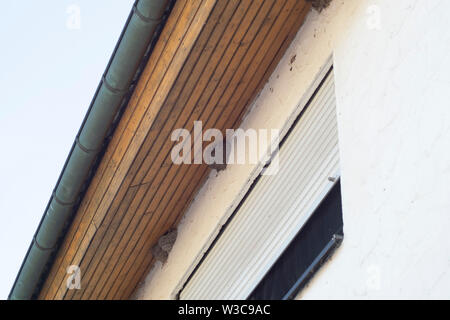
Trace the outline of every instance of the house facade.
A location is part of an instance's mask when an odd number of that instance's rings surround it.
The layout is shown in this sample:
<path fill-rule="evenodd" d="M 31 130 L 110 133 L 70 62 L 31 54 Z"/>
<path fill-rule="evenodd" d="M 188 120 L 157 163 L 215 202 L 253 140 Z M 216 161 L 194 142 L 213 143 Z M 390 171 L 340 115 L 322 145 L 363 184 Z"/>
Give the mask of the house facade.
<path fill-rule="evenodd" d="M 328 1 L 286 0 L 229 1 L 225 0 L 138 0 L 135 4 L 102 80 L 12 290 L 10 299 L 444 299 L 450 297 L 450 241 L 446 238 L 450 223 L 450 200 L 447 186 L 450 181 L 450 73 L 450 32 L 447 14 L 450 3 L 444 0 L 336 0 Z"/>

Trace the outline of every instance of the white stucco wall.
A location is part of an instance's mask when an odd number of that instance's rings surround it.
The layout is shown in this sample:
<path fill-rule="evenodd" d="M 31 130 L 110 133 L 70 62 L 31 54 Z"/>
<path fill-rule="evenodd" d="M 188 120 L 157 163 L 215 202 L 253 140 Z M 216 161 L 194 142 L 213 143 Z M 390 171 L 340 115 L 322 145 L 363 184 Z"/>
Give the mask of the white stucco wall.
<path fill-rule="evenodd" d="M 334 57 L 338 120 L 341 155 L 341 165 L 345 239 L 341 247 L 298 298 L 450 298 L 450 241 L 447 234 L 450 229 L 450 96 L 450 22 L 448 18 L 450 0 L 334 0 L 329 8 L 320 14 L 311 13 L 243 123 L 243 128 L 283 128 L 330 55 Z M 231 166 L 216 176 L 214 171 L 197 196 L 179 226 L 179 236 L 166 264 L 155 266 L 137 294 L 137 298 L 152 299 L 171 299 L 187 275 L 235 206 L 256 174 L 255 166 Z M 295 54 L 295 62 L 289 63 Z"/>

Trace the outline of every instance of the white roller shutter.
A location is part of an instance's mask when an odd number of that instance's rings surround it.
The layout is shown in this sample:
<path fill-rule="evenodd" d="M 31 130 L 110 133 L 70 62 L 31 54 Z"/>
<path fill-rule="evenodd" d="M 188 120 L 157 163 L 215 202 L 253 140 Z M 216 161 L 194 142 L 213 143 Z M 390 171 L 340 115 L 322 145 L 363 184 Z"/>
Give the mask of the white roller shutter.
<path fill-rule="evenodd" d="M 303 114 L 280 148 L 279 172 L 272 176 L 261 176 L 259 180 L 191 278 L 180 293 L 180 299 L 245 299 L 249 295 L 304 224 L 333 185 L 329 177 L 339 175 L 339 155 L 333 73 L 329 72 L 326 78 Z"/>

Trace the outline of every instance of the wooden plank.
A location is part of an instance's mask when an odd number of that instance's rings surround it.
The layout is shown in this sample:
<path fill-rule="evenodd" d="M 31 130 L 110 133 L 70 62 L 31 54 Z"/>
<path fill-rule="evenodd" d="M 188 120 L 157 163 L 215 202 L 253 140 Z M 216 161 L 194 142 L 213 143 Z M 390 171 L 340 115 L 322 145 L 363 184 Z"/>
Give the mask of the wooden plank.
<path fill-rule="evenodd" d="M 253 92 L 247 99 L 247 104 L 250 104 L 251 102 L 262 89 L 267 82 L 282 58 L 290 44 L 305 21 L 306 15 L 310 12 L 311 8 L 311 2 L 307 2 L 304 0 L 297 0 L 298 2 L 295 8 L 294 12 L 291 13 L 292 17 L 290 19 L 294 19 L 292 26 L 288 33 L 285 35 L 283 40 L 279 46 L 279 49 L 274 57 L 266 57 L 262 63 L 262 65 L 269 65 L 263 76 L 261 77 L 257 86 L 253 88 Z M 244 109 L 240 116 L 240 120 L 244 115 Z M 279 40 L 273 45 L 278 46 Z"/>
<path fill-rule="evenodd" d="M 146 271 L 142 274 L 135 274 L 133 278 L 132 277 L 127 286 L 122 291 L 118 291 L 117 294 L 113 298 L 113 300 L 128 300 L 133 298 L 133 296 L 139 288 L 145 284 L 146 275 L 151 271 L 151 267 L 154 265 L 155 261 L 150 253 L 148 253 L 148 258 L 144 259 L 139 269 Z"/>
<path fill-rule="evenodd" d="M 159 164 L 165 161 L 164 156 L 172 146 L 169 142 L 172 131 L 177 128 L 184 128 L 192 111 L 192 105 L 197 96 L 202 92 L 202 88 L 209 82 L 211 74 L 229 43 L 230 37 L 242 19 L 250 3 L 245 1 L 241 3 L 229 26 L 223 20 L 215 30 L 211 40 L 201 59 L 197 63 L 193 72 L 185 83 L 180 80 L 180 84 L 184 85 L 180 91 L 175 87 L 174 91 L 179 93 L 179 95 L 173 95 L 173 98 L 169 98 L 168 105 L 174 104 L 175 108 L 171 115 L 170 122 L 166 125 L 158 132 L 162 139 L 149 152 L 142 168 L 133 180 L 133 184 L 146 183 L 150 183 L 149 179 L 144 177 L 149 175 L 148 170 L 152 170 L 150 174 L 155 174 L 160 169 Z M 235 9 L 239 1 L 232 1 L 228 6 L 229 11 Z M 223 19 L 228 21 L 230 12 L 226 11 Z M 218 0 L 223 5 L 230 1 Z M 186 112 L 179 112 L 184 105 Z M 225 28 L 227 32 L 224 34 Z"/>
<path fill-rule="evenodd" d="M 67 290 L 64 299 L 71 299 L 74 295 L 78 295 L 91 285 L 91 275 L 94 270 L 88 267 L 89 261 L 91 261 L 97 251 L 91 248 L 97 248 L 102 240 L 107 242 L 111 241 L 112 235 L 108 231 L 114 228 L 119 224 L 120 220 L 118 221 L 117 217 L 123 216 L 128 208 L 129 204 L 139 190 L 139 186 L 135 186 L 129 188 L 124 198 L 116 202 L 116 203 L 120 204 L 117 211 L 114 211 L 115 215 L 109 214 L 106 216 L 104 222 L 101 224 L 91 242 L 85 254 L 81 259 L 79 266 L 83 272 L 82 274 L 83 284 L 80 290 Z"/>
<path fill-rule="evenodd" d="M 305 2 L 302 0 L 288 0 L 294 6 L 286 7 L 280 15 L 284 18 L 276 21 L 271 31 L 267 36 L 266 40 L 259 50 L 267 54 L 255 56 L 249 69 L 252 70 L 257 70 L 253 73 L 249 72 L 244 73 L 243 83 L 246 84 L 238 88 L 233 94 L 233 98 L 226 103 L 234 105 L 249 105 L 254 97 L 256 88 L 267 81 L 267 77 L 271 74 L 266 71 L 270 68 L 273 67 L 272 62 L 279 52 L 278 48 L 282 45 L 287 35 L 291 30 L 293 25 L 298 24 L 298 21 L 302 21 L 304 17 Z M 246 108 L 242 108 L 240 113 L 231 115 L 237 121 Z M 262 68 L 259 66 L 269 66 L 266 68 Z"/>
<path fill-rule="evenodd" d="M 148 82 L 154 83 L 155 85 L 145 90 L 138 100 L 139 105 L 136 109 L 127 127 L 128 134 L 123 135 L 119 143 L 122 146 L 117 148 L 111 162 L 117 164 L 113 170 L 111 168 L 110 179 L 103 180 L 104 184 L 102 192 L 97 193 L 98 199 L 94 198 L 93 207 L 87 210 L 94 210 L 95 214 L 93 220 L 101 221 L 105 215 L 121 183 L 124 179 L 136 153 L 140 146 L 145 135 L 145 131 L 149 128 L 158 111 L 157 108 L 148 108 L 149 102 L 154 96 L 159 98 L 167 92 L 167 88 L 173 83 L 190 48 L 186 47 L 179 50 L 178 45 L 174 46 L 167 46 Z M 89 226 L 91 221 L 84 220 L 84 225 L 80 230 L 79 236 L 74 239 L 77 245 L 72 245 L 68 250 L 61 265 L 67 265 L 76 264 L 80 261 L 73 260 L 79 250 L 85 250 L 89 244 L 90 239 L 85 237 L 84 230 Z M 183 14 L 179 20 L 176 26 L 174 34 L 177 38 L 183 38 L 187 30 L 182 28 L 186 23 L 189 24 L 194 17 L 200 4 L 200 1 L 189 1 L 183 10 Z M 58 288 L 58 294 L 53 298 L 60 299 L 64 286 L 62 286 L 62 278 Z M 195 35 L 189 34 L 190 42 L 195 40 Z M 95 205 L 99 203 L 99 207 Z"/>
<path fill-rule="evenodd" d="M 126 274 L 125 278 L 119 286 L 114 296 L 112 291 L 108 292 L 106 298 L 117 297 L 123 290 L 124 292 L 129 289 L 125 289 L 127 284 L 134 279 L 139 279 L 145 277 L 151 269 L 152 266 L 148 266 L 148 270 L 140 267 L 130 269 L 129 273 Z M 185 198 L 180 200 L 176 205 L 174 209 L 175 212 L 180 212 L 179 217 L 182 217 L 182 213 L 189 207 L 189 205 L 194 198 L 198 191 L 198 189 L 191 188 L 189 193 Z M 210 170 L 207 166 L 203 166 L 193 175 L 195 178 L 192 183 L 201 186 L 205 181 L 209 174 Z M 142 247 L 141 252 L 149 251 Z M 155 261 L 151 262 L 155 264 Z M 127 299 L 130 296 L 126 296 Z"/>

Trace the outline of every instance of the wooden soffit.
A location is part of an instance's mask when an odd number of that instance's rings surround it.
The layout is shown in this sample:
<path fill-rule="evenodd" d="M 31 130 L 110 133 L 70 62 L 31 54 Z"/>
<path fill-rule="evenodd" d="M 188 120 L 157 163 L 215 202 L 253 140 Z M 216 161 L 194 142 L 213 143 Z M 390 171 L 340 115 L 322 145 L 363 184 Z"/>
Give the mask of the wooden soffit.
<path fill-rule="evenodd" d="M 193 121 L 202 120 L 204 130 L 211 128 L 237 128 L 247 107 L 265 83 L 300 27 L 311 5 L 303 0 L 178 0 L 175 5 L 124 113 L 119 123 L 60 248 L 39 296 L 40 299 L 128 299 L 154 262 L 150 249 L 162 234 L 177 224 L 193 197 L 204 181 L 209 169 L 204 165 L 174 165 L 171 160 L 171 150 L 175 143 L 170 138 L 172 131 L 180 127 L 193 131 Z M 81 290 L 68 290 L 66 284 L 68 277 L 67 268 L 72 265 L 80 266 L 81 275 Z"/>

